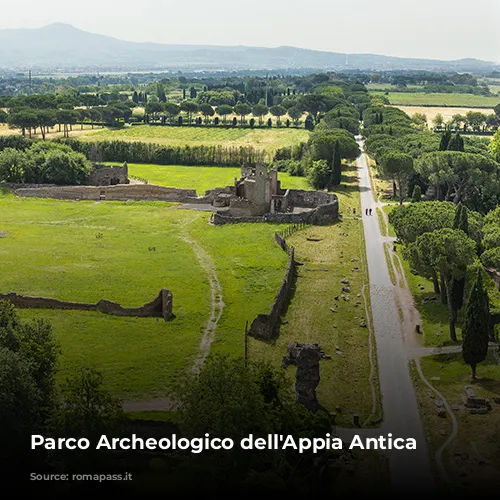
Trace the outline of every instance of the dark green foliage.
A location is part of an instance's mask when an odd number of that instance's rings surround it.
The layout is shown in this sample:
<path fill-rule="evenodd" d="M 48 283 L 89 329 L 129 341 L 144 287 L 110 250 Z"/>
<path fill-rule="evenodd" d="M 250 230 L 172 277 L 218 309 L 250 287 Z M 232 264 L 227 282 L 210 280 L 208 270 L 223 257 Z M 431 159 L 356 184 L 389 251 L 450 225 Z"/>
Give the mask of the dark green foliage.
<path fill-rule="evenodd" d="M 329 186 L 332 180 L 332 170 L 329 164 L 326 160 L 317 160 L 313 161 L 311 165 L 307 171 L 307 175 L 309 183 L 314 189 L 322 190 Z"/>
<path fill-rule="evenodd" d="M 326 412 L 311 413 L 295 403 L 288 389 L 289 385 L 284 377 L 284 373 L 267 364 L 253 363 L 245 367 L 244 360 L 217 356 L 209 358 L 199 374 L 188 378 L 180 384 L 177 393 L 180 400 L 182 431 L 188 437 L 198 437 L 208 433 L 212 436 L 232 437 L 236 442 L 250 434 L 261 436 L 276 433 L 297 437 L 322 436 L 331 431 L 331 422 Z M 328 492 L 334 484 L 337 473 L 333 460 L 339 452 L 305 453 L 301 455 L 293 451 L 243 450 L 236 447 L 226 452 L 215 452 L 207 451 L 198 455 L 184 453 L 183 465 L 174 472 L 177 482 L 181 481 L 189 489 L 195 473 L 197 483 L 191 487 L 196 490 L 234 492 L 297 492 Z"/>
<path fill-rule="evenodd" d="M 440 143 L 439 148 L 440 151 L 444 151 L 448 149 L 448 147 L 451 137 L 451 133 L 448 129 L 441 134 L 441 139 Z"/>
<path fill-rule="evenodd" d="M 450 138 L 449 142 L 446 149 L 452 151 L 458 151 L 465 152 L 464 141 L 460 134 L 457 132 L 454 136 Z"/>
<path fill-rule="evenodd" d="M 306 117 L 305 122 L 305 129 L 311 131 L 315 128 L 314 121 L 313 117 L 310 114 Z"/>
<path fill-rule="evenodd" d="M 412 199 L 413 202 L 420 202 L 422 197 L 422 194 L 421 189 L 419 185 L 416 185 L 413 190 Z"/>
<path fill-rule="evenodd" d="M 0 152 L 0 182 L 23 183 L 51 183 L 61 185 L 76 185 L 83 184 L 86 180 L 90 171 L 90 165 L 85 156 L 72 150 L 68 147 L 61 144 L 37 142 L 24 151 L 11 148 L 7 148 Z"/>
<path fill-rule="evenodd" d="M 332 184 L 333 186 L 341 184 L 342 169 L 339 140 L 335 144 L 332 169 L 333 169 Z"/>
<path fill-rule="evenodd" d="M 467 304 L 465 314 L 465 324 L 463 330 L 463 338 L 462 353 L 465 362 L 471 366 L 473 379 L 476 379 L 476 365 L 485 359 L 488 351 L 488 343 L 493 334 L 492 329 L 492 322 L 490 316 L 488 294 L 483 285 L 483 271 L 478 267 L 476 280 L 471 290 Z"/>
<path fill-rule="evenodd" d="M 121 162 L 169 165 L 196 165 L 219 166 L 231 166 L 245 164 L 253 164 L 263 160 L 264 152 L 250 147 L 198 146 L 167 146 L 142 142 L 112 141 L 98 141 L 93 143 L 74 139 L 68 139 L 60 141 L 88 157 L 91 151 L 97 152 L 104 162 Z M 214 120 L 214 124 L 218 123 L 217 116 Z"/>

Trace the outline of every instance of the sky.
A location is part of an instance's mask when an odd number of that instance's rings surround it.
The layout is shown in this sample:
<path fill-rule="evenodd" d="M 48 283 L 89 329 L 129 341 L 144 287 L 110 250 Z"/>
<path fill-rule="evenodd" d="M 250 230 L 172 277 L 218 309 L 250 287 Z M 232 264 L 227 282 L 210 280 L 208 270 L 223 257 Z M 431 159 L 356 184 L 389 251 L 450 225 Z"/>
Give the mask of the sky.
<path fill-rule="evenodd" d="M 342 53 L 371 53 L 395 56 L 450 60 L 471 57 L 500 63 L 500 0 L 358 0 L 354 2 L 346 0 L 248 0 L 244 2 L 236 0 L 87 0 L 80 2 L 64 0 L 26 0 L 22 1 L 0 0 L 1 12 L 0 29 L 37 28 L 56 22 L 68 23 L 83 30 L 131 41 L 176 44 L 239 45 L 274 47 L 283 45 Z"/>

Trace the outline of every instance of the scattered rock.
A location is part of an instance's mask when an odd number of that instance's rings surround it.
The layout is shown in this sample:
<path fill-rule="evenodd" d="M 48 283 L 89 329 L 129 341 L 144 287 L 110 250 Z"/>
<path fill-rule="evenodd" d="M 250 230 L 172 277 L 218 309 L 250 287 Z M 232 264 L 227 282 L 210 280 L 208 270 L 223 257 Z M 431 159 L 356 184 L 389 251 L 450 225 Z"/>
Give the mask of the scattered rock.
<path fill-rule="evenodd" d="M 347 286 L 343 287 L 345 286 L 341 287 L 341 291 L 346 293 L 350 293 L 351 291 L 351 289 Z"/>
<path fill-rule="evenodd" d="M 362 302 L 358 300 L 357 302 L 356 300 L 356 305 L 360 305 L 361 303 Z"/>
<path fill-rule="evenodd" d="M 351 299 L 347 296 L 344 296 L 344 301 L 349 302 L 350 300 Z"/>
<path fill-rule="evenodd" d="M 339 351 L 341 350 L 340 346 L 335 346 L 335 348 L 338 352 Z"/>
<path fill-rule="evenodd" d="M 339 300 L 339 296 L 335 296 L 334 299 L 334 300 L 338 301 Z"/>
<path fill-rule="evenodd" d="M 422 304 L 433 303 L 437 302 L 437 297 L 424 297 L 421 302 Z"/>
<path fill-rule="evenodd" d="M 360 260 L 358 258 L 354 258 L 350 260 L 352 261 L 350 262 L 356 262 Z"/>
<path fill-rule="evenodd" d="M 359 293 L 358 292 L 357 297 L 361 297 L 361 294 Z"/>
<path fill-rule="evenodd" d="M 341 280 L 340 283 L 343 284 L 349 285 L 350 283 L 351 282 L 347 279 L 345 278 Z"/>
<path fill-rule="evenodd" d="M 362 319 L 360 323 L 360 327 L 366 328 L 367 326 L 365 319 Z"/>
<path fill-rule="evenodd" d="M 337 312 L 335 308 L 331 307 L 330 306 L 330 311 L 334 313 Z"/>
<path fill-rule="evenodd" d="M 446 416 L 446 412 L 445 408 L 441 407 L 436 407 L 436 412 L 438 417 L 445 418 Z"/>

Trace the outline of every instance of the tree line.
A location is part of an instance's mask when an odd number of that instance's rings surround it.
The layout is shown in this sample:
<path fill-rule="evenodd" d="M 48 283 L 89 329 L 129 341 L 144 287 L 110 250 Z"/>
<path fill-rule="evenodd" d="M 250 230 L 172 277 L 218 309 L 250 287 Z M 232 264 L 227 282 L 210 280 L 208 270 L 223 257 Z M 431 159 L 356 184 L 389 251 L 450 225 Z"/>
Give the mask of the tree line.
<path fill-rule="evenodd" d="M 470 210 L 462 204 L 455 205 L 450 202 L 431 201 L 412 203 L 395 208 L 389 215 L 389 221 L 393 226 L 399 241 L 404 245 L 403 254 L 413 273 L 432 280 L 435 292 L 440 298 L 441 304 L 448 306 L 450 339 L 454 342 L 458 341 L 456 329 L 459 311 L 464 309 L 462 321 L 463 353 L 466 363 L 470 364 L 475 378 L 477 364 L 486 358 L 489 340 L 496 341 L 494 325 L 500 322 L 500 314 L 491 308 L 487 287 L 494 288 L 494 284 L 485 273 L 483 266 L 492 256 L 491 250 L 500 246 L 500 227 L 497 220 L 499 209 L 496 209 L 484 218 L 478 213 Z"/>
<path fill-rule="evenodd" d="M 434 199 L 464 204 L 470 209 L 484 214 L 497 206 L 500 201 L 500 166 L 494 151 L 488 140 L 475 137 L 464 137 L 458 132 L 443 130 L 442 135 L 420 129 L 404 112 L 396 108 L 381 105 L 375 98 L 363 114 L 363 133 L 367 150 L 371 157 L 375 159 L 377 166 L 382 174 L 393 181 L 393 195 L 398 197 L 401 204 L 406 197 L 412 197 L 414 189 L 418 185 L 421 192 Z"/>

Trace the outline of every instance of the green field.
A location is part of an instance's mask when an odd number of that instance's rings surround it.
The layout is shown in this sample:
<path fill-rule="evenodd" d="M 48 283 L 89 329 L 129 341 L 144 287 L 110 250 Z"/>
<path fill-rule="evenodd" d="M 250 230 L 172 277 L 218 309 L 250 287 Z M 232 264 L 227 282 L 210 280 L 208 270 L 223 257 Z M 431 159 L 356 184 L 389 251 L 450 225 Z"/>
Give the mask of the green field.
<path fill-rule="evenodd" d="M 240 168 L 219 167 L 179 166 L 171 165 L 128 164 L 129 170 L 129 175 L 148 180 L 149 184 L 163 185 L 178 188 L 195 189 L 199 195 L 203 195 L 206 190 L 234 184 L 234 178 L 240 178 L 241 172 Z M 280 171 L 279 176 L 282 188 L 287 189 L 311 189 L 305 177 L 296 177 Z"/>
<path fill-rule="evenodd" d="M 304 129 L 283 128 L 279 129 L 275 128 L 266 129 L 235 128 L 181 127 L 139 125 L 137 126 L 128 126 L 122 129 L 96 129 L 79 135 L 78 138 L 84 140 L 118 140 L 147 142 L 175 146 L 221 145 L 227 147 L 252 146 L 258 149 L 274 150 L 281 147 L 293 146 L 300 142 L 307 142 L 310 133 Z"/>
<path fill-rule="evenodd" d="M 1 225 L 0 252 L 0 291 L 75 301 L 96 302 L 103 297 L 126 306 L 138 306 L 153 299 L 163 286 L 173 291 L 175 320 L 167 323 L 158 318 L 127 318 L 110 316 L 95 312 L 43 310 L 20 310 L 23 317 L 48 319 L 52 322 L 62 348 L 60 378 L 86 365 L 95 366 L 103 372 L 107 387 L 120 397 L 131 399 L 165 395 L 173 378 L 192 367 L 210 312 L 210 290 L 208 277 L 188 241 L 195 241 L 211 256 L 221 283 L 225 307 L 211 350 L 243 355 L 243 332 L 246 321 L 269 309 L 283 276 L 287 257 L 273 242 L 274 224 L 213 227 L 207 224 L 207 213 L 171 209 L 168 204 L 150 202 L 123 203 L 73 202 L 20 198 L 3 194 L 0 198 Z M 152 245 L 157 249 L 153 253 L 147 249 Z"/>
<path fill-rule="evenodd" d="M 480 96 L 471 94 L 439 93 L 417 93 L 389 92 L 387 96 L 391 105 L 433 106 L 470 107 L 483 108 L 491 108 L 500 103 L 500 97 L 496 96 Z M 385 95 L 379 92 L 378 95 Z"/>

